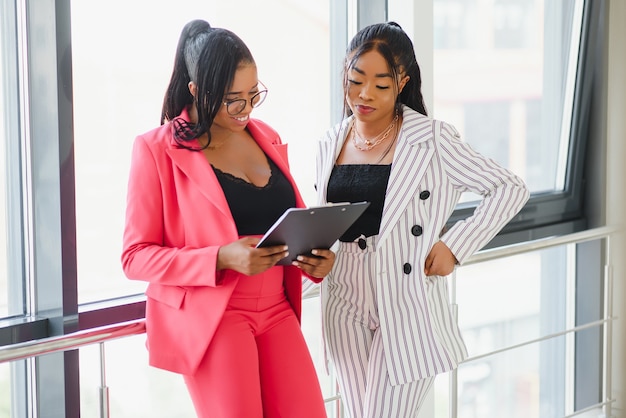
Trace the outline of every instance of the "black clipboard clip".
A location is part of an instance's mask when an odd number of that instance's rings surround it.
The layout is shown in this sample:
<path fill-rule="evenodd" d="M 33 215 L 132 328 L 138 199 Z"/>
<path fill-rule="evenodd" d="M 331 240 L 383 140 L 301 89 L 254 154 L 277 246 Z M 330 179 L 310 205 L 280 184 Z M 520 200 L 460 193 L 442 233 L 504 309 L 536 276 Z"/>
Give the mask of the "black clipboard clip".
<path fill-rule="evenodd" d="M 370 202 L 363 202 L 347 203 L 332 203 L 328 205 L 304 208 L 291 208 L 286 210 L 261 239 L 256 247 L 258 248 L 277 245 L 288 245 L 289 255 L 279 261 L 276 265 L 291 265 L 298 255 L 310 255 L 312 249 L 329 249 L 350 226 L 357 220 L 370 204 Z"/>

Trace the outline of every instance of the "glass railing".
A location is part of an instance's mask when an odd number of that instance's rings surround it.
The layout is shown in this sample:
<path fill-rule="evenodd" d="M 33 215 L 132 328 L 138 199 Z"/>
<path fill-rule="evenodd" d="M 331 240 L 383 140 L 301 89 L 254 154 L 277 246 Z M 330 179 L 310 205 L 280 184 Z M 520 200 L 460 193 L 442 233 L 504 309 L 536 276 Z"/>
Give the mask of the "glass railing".
<path fill-rule="evenodd" d="M 613 311 L 611 305 L 612 273 L 608 250 L 601 251 L 600 265 L 606 266 L 602 275 L 588 279 L 592 288 L 600 289 L 595 299 L 599 310 L 597 316 L 582 320 L 572 316 L 577 300 L 576 287 L 585 286 L 578 275 L 574 284 L 570 268 L 576 255 L 575 245 L 598 241 L 607 250 L 616 228 L 604 227 L 566 236 L 549 238 L 477 253 L 450 277 L 451 304 L 458 313 L 458 318 L 470 355 L 457 370 L 437 377 L 435 387 L 435 417 L 493 416 L 489 411 L 525 411 L 523 416 L 583 417 L 591 411 L 611 417 L 611 407 L 615 400 L 611 398 L 611 352 Z M 144 343 L 145 323 L 141 320 L 132 321 L 0 348 L 0 415 L 8 416 L 11 403 L 10 363 L 60 351 L 80 349 L 81 410 L 87 416 L 133 417 L 133 406 L 154 408 L 152 416 L 182 417 L 193 416 L 193 408 L 181 377 L 148 366 L 147 353 Z M 303 305 L 303 327 L 326 399 L 328 417 L 341 417 L 340 398 L 333 377 L 322 367 L 324 358 L 320 335 L 307 330 L 319 329 L 319 300 L 317 289 L 313 288 L 305 294 Z M 598 355 L 597 368 L 591 372 L 599 377 L 589 389 L 601 394 L 597 399 L 584 405 L 573 403 L 567 391 L 576 377 L 572 375 L 576 362 L 577 339 L 586 338 Z"/>

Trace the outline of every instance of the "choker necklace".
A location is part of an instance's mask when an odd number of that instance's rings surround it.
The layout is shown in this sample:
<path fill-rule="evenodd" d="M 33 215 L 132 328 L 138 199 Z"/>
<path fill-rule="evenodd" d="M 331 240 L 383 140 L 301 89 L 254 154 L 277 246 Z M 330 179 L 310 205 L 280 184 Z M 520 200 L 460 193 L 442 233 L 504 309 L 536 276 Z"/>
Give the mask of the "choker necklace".
<path fill-rule="evenodd" d="M 368 151 L 374 148 L 384 141 L 388 136 L 394 127 L 398 119 L 398 114 L 396 114 L 394 118 L 388 127 L 384 131 L 379 134 L 372 140 L 364 139 L 362 137 L 357 131 L 356 126 L 356 120 L 353 120 L 352 133 L 352 140 L 354 147 L 361 151 Z M 357 138 L 357 134 L 360 141 L 364 143 L 364 146 L 359 145 Z"/>

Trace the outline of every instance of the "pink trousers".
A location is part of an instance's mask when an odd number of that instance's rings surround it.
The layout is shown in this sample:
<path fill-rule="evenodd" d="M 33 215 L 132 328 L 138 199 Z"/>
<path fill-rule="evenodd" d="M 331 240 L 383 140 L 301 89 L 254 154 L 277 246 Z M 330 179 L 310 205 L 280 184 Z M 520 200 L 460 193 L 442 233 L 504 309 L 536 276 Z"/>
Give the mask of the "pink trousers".
<path fill-rule="evenodd" d="M 221 322 L 196 373 L 184 378 L 199 418 L 276 418 L 280 417 L 317 418 L 326 417 L 325 407 L 316 371 L 296 317 L 284 295 L 282 267 L 275 267 L 262 274 L 254 276 L 241 276 Z"/>

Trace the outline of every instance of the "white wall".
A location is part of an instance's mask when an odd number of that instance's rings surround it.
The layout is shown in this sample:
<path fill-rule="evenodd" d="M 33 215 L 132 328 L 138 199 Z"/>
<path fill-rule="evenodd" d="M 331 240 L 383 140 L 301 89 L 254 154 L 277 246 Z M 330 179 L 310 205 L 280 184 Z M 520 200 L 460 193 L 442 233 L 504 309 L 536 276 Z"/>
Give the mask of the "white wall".
<path fill-rule="evenodd" d="M 606 217 L 608 225 L 624 225 L 625 220 L 626 194 L 626 85 L 625 81 L 626 67 L 626 47 L 623 42 L 626 37 L 626 3 L 622 0 L 609 0 L 609 28 L 608 81 L 607 104 L 607 152 Z M 612 353 L 613 361 L 611 397 L 617 400 L 612 412 L 612 417 L 626 417 L 626 327 L 623 322 L 626 315 L 626 245 L 625 234 L 623 230 L 611 240 L 610 257 L 612 261 L 613 273 L 613 313 L 617 319 L 613 324 L 613 336 Z"/>

